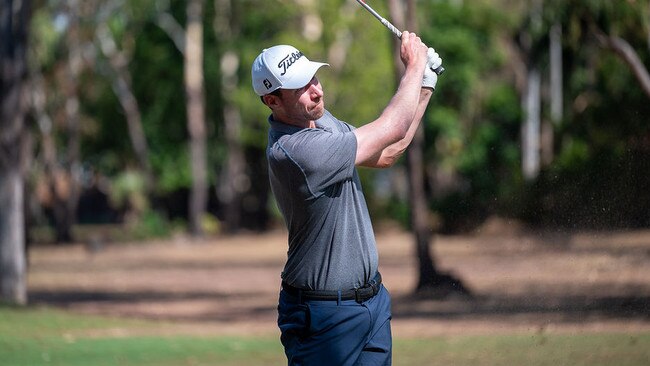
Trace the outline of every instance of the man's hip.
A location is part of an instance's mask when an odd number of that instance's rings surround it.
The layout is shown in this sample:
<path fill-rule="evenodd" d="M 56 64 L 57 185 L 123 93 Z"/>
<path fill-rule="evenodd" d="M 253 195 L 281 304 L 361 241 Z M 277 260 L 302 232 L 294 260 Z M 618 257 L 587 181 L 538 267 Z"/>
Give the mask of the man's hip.
<path fill-rule="evenodd" d="M 390 294 L 379 281 L 373 296 L 363 301 L 357 301 L 359 297 L 345 300 L 337 298 L 330 300 L 315 300 L 301 294 L 290 293 L 285 289 L 281 290 L 278 309 L 278 325 L 281 331 L 281 340 L 290 365 L 296 364 L 307 365 L 390 365 L 392 344 L 390 328 L 391 310 Z"/>

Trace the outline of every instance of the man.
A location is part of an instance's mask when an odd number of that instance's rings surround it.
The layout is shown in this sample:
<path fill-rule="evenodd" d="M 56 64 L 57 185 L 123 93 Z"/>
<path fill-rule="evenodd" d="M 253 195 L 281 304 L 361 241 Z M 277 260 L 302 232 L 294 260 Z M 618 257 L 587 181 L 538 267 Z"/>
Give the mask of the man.
<path fill-rule="evenodd" d="M 442 61 L 433 49 L 428 49 L 414 33 L 403 32 L 400 54 L 405 70 L 396 93 L 378 119 L 358 128 L 336 119 L 325 109 L 323 88 L 314 74 L 326 63 L 310 62 L 300 51 L 290 46 L 282 45 L 265 49 L 255 60 L 252 67 L 253 88 L 271 110 L 267 154 L 271 187 L 287 225 L 289 236 L 288 258 L 283 271 L 278 310 L 278 322 L 289 365 L 390 365 L 392 344 L 390 326 L 390 296 L 382 284 L 378 269 L 378 257 L 373 230 L 355 166 L 383 168 L 391 166 L 411 142 L 435 87 L 437 76 L 432 70 L 441 65 Z"/>

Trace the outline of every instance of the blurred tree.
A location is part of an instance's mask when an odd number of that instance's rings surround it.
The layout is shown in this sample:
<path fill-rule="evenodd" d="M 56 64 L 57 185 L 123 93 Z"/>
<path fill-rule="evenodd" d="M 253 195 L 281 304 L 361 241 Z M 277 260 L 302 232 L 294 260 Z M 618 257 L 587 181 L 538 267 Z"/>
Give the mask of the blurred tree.
<path fill-rule="evenodd" d="M 189 135 L 189 162 L 192 180 L 190 192 L 188 211 L 190 232 L 194 236 L 203 236 L 202 222 L 207 213 L 208 193 L 207 131 L 205 115 L 205 101 L 203 59 L 204 51 L 203 38 L 203 0 L 190 0 L 186 7 L 186 24 L 184 29 L 176 22 L 173 16 L 169 13 L 168 4 L 161 9 L 157 16 L 158 24 L 172 39 L 184 58 L 184 81 L 186 97 L 187 128 Z"/>
<path fill-rule="evenodd" d="M 415 252 L 418 263 L 418 280 L 415 291 L 438 297 L 445 297 L 452 293 L 461 293 L 465 294 L 469 292 L 460 280 L 448 274 L 443 273 L 437 269 L 431 252 L 432 238 L 432 231 L 430 215 L 427 205 L 427 200 L 424 184 L 425 180 L 423 151 L 424 135 L 424 127 L 420 126 L 414 137 L 412 142 L 407 151 L 407 165 L 409 188 L 409 202 L 411 227 L 415 241 Z M 417 12 L 415 0 L 408 0 L 404 3 L 398 0 L 390 0 L 388 4 L 389 11 L 392 22 L 398 29 L 406 29 L 419 34 L 416 16 Z M 404 71 L 403 64 L 399 56 L 400 41 L 393 37 L 394 61 L 394 66 L 397 83 Z"/>
<path fill-rule="evenodd" d="M 72 229 L 77 220 L 77 213 L 87 168 L 82 146 L 89 131 L 87 126 L 88 119 L 83 114 L 85 94 L 80 91 L 89 91 L 85 72 L 95 59 L 91 46 L 96 23 L 93 16 L 95 9 L 93 3 L 73 0 L 46 2 L 37 7 L 36 18 L 34 25 L 35 40 L 31 45 L 31 68 L 32 79 L 33 113 L 38 123 L 40 140 L 39 163 L 35 168 L 36 187 L 46 187 L 40 191 L 39 198 L 51 211 L 55 232 L 55 240 L 60 243 L 73 241 Z"/>
<path fill-rule="evenodd" d="M 34 42 L 30 43 L 30 70 L 32 81 L 32 112 L 38 124 L 40 146 L 37 150 L 37 158 L 32 177 L 36 179 L 35 185 L 39 190 L 39 201 L 50 210 L 54 225 L 56 242 L 65 243 L 73 241 L 72 229 L 77 220 L 77 214 L 84 176 L 87 172 L 82 151 L 83 139 L 89 129 L 84 128 L 83 101 L 82 91 L 87 90 L 84 74 L 93 58 L 88 56 L 94 28 L 88 26 L 90 15 L 94 10 L 93 5 L 86 2 L 80 3 L 75 0 L 65 0 L 39 4 L 33 24 Z"/>
<path fill-rule="evenodd" d="M 190 139 L 190 162 L 193 179 L 189 205 L 189 214 L 190 232 L 195 236 L 200 236 L 204 234 L 202 223 L 207 211 L 208 194 L 207 163 L 207 131 L 205 119 L 205 100 L 203 62 L 203 0 L 190 0 L 187 5 L 186 46 L 184 51 L 185 63 L 185 86 L 187 98 L 187 120 Z"/>
<path fill-rule="evenodd" d="M 26 0 L 18 1 L 4 0 L 0 7 L 0 208 L 0 281 L 0 301 L 16 304 L 27 304 L 27 294 L 24 219 L 24 191 L 25 183 L 26 135 L 27 89 L 26 85 L 28 71 L 27 62 L 28 34 L 31 18 L 31 2 Z"/>
<path fill-rule="evenodd" d="M 526 194 L 523 217 L 539 224 L 598 227 L 609 226 L 635 227 L 648 224 L 647 213 L 650 198 L 640 186 L 647 185 L 646 174 L 640 174 L 647 166 L 642 162 L 648 159 L 650 147 L 647 143 L 650 127 L 644 122 L 649 114 L 647 86 L 649 80 L 646 66 L 650 58 L 648 46 L 648 15 L 650 4 L 646 1 L 606 2 L 576 1 L 567 2 L 547 1 L 544 13 L 545 28 L 560 23 L 562 27 L 563 62 L 566 69 L 564 84 L 564 103 L 567 107 L 562 121 L 556 128 L 557 141 L 554 162 Z"/>
<path fill-rule="evenodd" d="M 554 156 L 554 130 L 559 126 L 563 119 L 564 113 L 564 97 L 563 74 L 562 25 L 560 20 L 556 19 L 552 24 L 549 30 L 549 75 L 550 123 L 546 123 L 542 126 L 547 126 L 542 132 L 542 165 L 547 166 L 552 163 Z"/>
<path fill-rule="evenodd" d="M 224 216 L 225 230 L 231 233 L 235 232 L 241 228 L 242 210 L 242 198 L 245 192 L 250 189 L 251 180 L 246 171 L 245 151 L 241 141 L 242 119 L 240 111 L 234 100 L 238 82 L 238 72 L 240 60 L 235 47 L 240 31 L 239 17 L 234 16 L 233 2 L 229 0 L 215 0 L 214 30 L 217 41 L 221 46 L 220 53 L 221 95 L 223 99 L 223 110 L 221 118 L 227 154 L 225 166 L 221 174 L 217 190 L 218 196 L 223 204 L 225 212 Z"/>
<path fill-rule="evenodd" d="M 69 243 L 73 241 L 72 229 L 76 221 L 76 213 L 81 192 L 80 182 L 81 170 L 81 163 L 80 146 L 81 142 L 80 119 L 80 78 L 84 64 L 82 57 L 82 48 L 85 43 L 81 36 L 80 21 L 81 13 L 85 8 L 76 0 L 66 0 L 58 4 L 61 18 L 65 28 L 65 35 L 62 39 L 67 58 L 62 66 L 65 71 L 56 76 L 56 83 L 61 87 L 63 102 L 60 124 L 65 143 L 61 144 L 63 152 L 58 149 L 53 152 L 57 155 L 57 163 L 52 162 L 53 157 L 49 155 L 44 156 L 49 160 L 45 165 L 50 167 L 49 183 L 53 216 L 57 243 Z"/>
<path fill-rule="evenodd" d="M 642 161 L 647 147 L 648 125 L 642 122 L 649 113 L 644 81 L 650 52 L 650 6 L 646 1 L 604 2 L 547 0 L 537 8 L 509 0 L 467 1 L 417 2 L 417 15 L 423 40 L 438 49 L 450 71 L 441 78 L 422 127 L 422 190 L 432 211 L 421 217 L 439 231 L 469 230 L 490 214 L 517 215 L 535 222 L 557 222 L 551 212 L 585 212 L 608 202 L 595 198 L 597 187 L 613 186 L 615 172 Z M 189 19 L 185 3 L 164 1 L 128 2 L 121 0 L 77 2 L 77 9 L 67 9 L 73 0 L 44 1 L 35 11 L 34 33 L 33 113 L 41 133 L 32 177 L 45 185 L 62 213 L 55 221 L 63 239 L 70 231 L 64 214 L 76 200 L 73 185 L 108 178 L 117 184 L 122 176 L 149 165 L 154 178 L 154 209 L 164 209 L 175 217 L 189 218 L 194 162 L 187 141 L 193 139 L 188 123 L 189 93 L 183 88 Z M 390 98 L 395 84 L 390 43 L 393 36 L 368 16 L 356 16 L 362 10 L 354 0 L 235 1 L 218 0 L 203 9 L 202 24 L 214 30 L 203 35 L 204 118 L 205 150 L 204 180 L 215 187 L 200 200 L 232 229 L 241 227 L 263 229 L 276 212 L 269 196 L 264 156 L 268 112 L 250 88 L 250 65 L 262 48 L 281 43 L 293 44 L 314 59 L 331 63 L 319 73 L 329 110 L 357 127 L 377 117 Z M 389 172 L 360 170 L 370 209 L 377 221 L 386 218 L 409 222 L 406 178 L 399 166 Z M 542 151 L 538 178 L 527 182 L 522 171 L 522 121 L 529 115 L 539 115 L 540 128 L 534 127 Z M 533 105 L 539 112 L 525 114 L 523 95 L 538 94 Z M 597 162 L 610 162 L 611 178 L 596 176 Z M 637 185 L 616 192 L 632 196 L 644 180 L 638 176 L 627 179 Z M 385 6 L 393 2 L 376 2 L 379 13 L 390 13 Z M 536 66 L 539 83 L 533 81 L 530 64 Z M 570 190 L 569 183 L 579 182 L 582 189 Z"/>
<path fill-rule="evenodd" d="M 433 108 L 429 108 L 425 116 L 425 153 L 424 158 L 430 207 L 435 213 L 432 220 L 441 232 L 449 232 L 471 230 L 487 216 L 507 207 L 515 199 L 513 194 L 520 184 L 521 164 L 520 155 L 521 107 L 517 91 L 525 78 L 520 58 L 512 45 L 517 26 L 524 12 L 522 4 L 505 1 L 481 1 L 471 2 L 440 1 L 435 3 L 421 2 L 417 12 L 423 41 L 438 50 L 448 68 L 440 79 L 432 100 Z"/>
<path fill-rule="evenodd" d="M 96 19 L 93 23 L 95 30 L 95 37 L 99 49 L 109 63 L 106 73 L 110 80 L 112 88 L 124 112 L 127 124 L 130 141 L 137 159 L 139 169 L 144 176 L 145 180 L 146 193 L 151 194 L 155 178 L 149 160 L 149 149 L 143 126 L 139 104 L 134 93 L 129 65 L 133 56 L 134 40 L 136 31 L 132 25 L 138 21 L 132 18 L 131 11 L 123 8 L 127 6 L 123 1 L 114 0 L 112 1 L 102 1 L 95 5 L 96 10 Z M 119 37 L 121 47 L 118 47 L 117 37 Z M 123 21 L 115 21 L 115 18 L 121 18 Z"/>
<path fill-rule="evenodd" d="M 529 0 L 529 9 L 528 20 L 525 24 L 520 35 L 520 46 L 526 74 L 524 90 L 522 94 L 523 123 L 521 132 L 522 168 L 524 178 L 531 181 L 538 177 L 541 168 L 541 97 L 541 83 L 542 85 L 539 51 L 539 39 L 542 34 L 542 22 L 543 0 Z"/>
<path fill-rule="evenodd" d="M 592 31 L 601 46 L 611 50 L 630 68 L 636 79 L 639 85 L 646 95 L 650 98 L 650 75 L 646 67 L 636 51 L 625 39 L 614 35 L 609 35 L 602 31 L 595 23 L 591 23 Z"/>

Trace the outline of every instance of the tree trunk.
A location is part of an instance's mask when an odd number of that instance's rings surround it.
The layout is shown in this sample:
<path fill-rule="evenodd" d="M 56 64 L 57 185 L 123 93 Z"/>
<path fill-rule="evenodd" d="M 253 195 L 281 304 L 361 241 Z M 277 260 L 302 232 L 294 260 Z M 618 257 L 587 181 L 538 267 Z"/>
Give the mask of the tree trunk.
<path fill-rule="evenodd" d="M 562 45 L 562 27 L 561 23 L 556 23 L 551 27 L 550 34 L 550 51 L 550 106 L 551 118 L 554 125 L 560 123 L 563 118 L 563 68 Z"/>
<path fill-rule="evenodd" d="M 190 138 L 190 159 L 192 178 L 192 185 L 189 206 L 190 233 L 195 237 L 203 235 L 202 220 L 207 210 L 208 189 L 207 172 L 206 126 L 205 121 L 203 74 L 203 0 L 190 0 L 187 5 L 187 16 L 186 39 L 184 76 L 187 100 L 187 121 Z"/>
<path fill-rule="evenodd" d="M 47 99 L 45 81 L 40 73 L 35 72 L 31 77 L 32 108 L 34 112 L 40 134 L 40 144 L 41 156 L 44 172 L 44 181 L 46 182 L 50 200 L 49 198 L 46 205 L 52 209 L 54 218 L 55 227 L 56 241 L 59 242 L 70 240 L 69 235 L 65 235 L 70 231 L 60 229 L 68 226 L 63 224 L 66 216 L 67 182 L 67 175 L 58 162 L 58 156 L 54 133 L 54 125 L 46 110 Z"/>
<path fill-rule="evenodd" d="M 231 0 L 215 0 L 215 33 L 220 43 L 226 45 L 221 57 L 220 63 L 222 80 L 221 87 L 223 98 L 223 122 L 227 151 L 227 155 L 225 167 L 221 174 L 217 191 L 220 200 L 225 207 L 224 230 L 230 233 L 236 232 L 241 226 L 242 209 L 242 195 L 251 187 L 250 178 L 246 171 L 246 162 L 244 150 L 241 141 L 241 113 L 231 98 L 235 94 L 238 83 L 239 56 L 227 46 L 233 44 L 233 34 L 238 33 L 238 25 L 234 24 L 232 8 L 233 4 Z"/>
<path fill-rule="evenodd" d="M 53 210 L 55 225 L 56 243 L 68 243 L 73 241 L 72 227 L 76 222 L 76 213 L 80 196 L 79 176 L 81 167 L 80 160 L 80 142 L 79 115 L 80 111 L 79 92 L 79 78 L 82 67 L 79 21 L 79 4 L 77 0 L 68 0 L 66 4 L 66 10 L 69 20 L 66 39 L 66 43 L 68 47 L 68 58 L 66 66 L 66 76 L 62 83 L 65 97 L 65 115 L 66 121 L 65 130 L 67 137 L 64 163 L 61 168 L 53 166 L 52 174 L 49 178 L 53 201 Z"/>
<path fill-rule="evenodd" d="M 425 178 L 424 173 L 424 160 L 423 156 L 424 130 L 420 125 L 407 152 L 407 170 L 409 173 L 409 194 L 411 210 L 411 224 L 415 240 L 416 253 L 418 261 L 419 277 L 416 290 L 417 291 L 434 286 L 439 272 L 435 268 L 430 246 L 432 240 L 427 199 L 424 187 Z M 415 16 L 415 4 L 414 0 L 407 0 L 407 5 L 406 20 L 407 28 L 414 32 L 418 32 L 417 22 Z"/>
<path fill-rule="evenodd" d="M 425 180 L 423 151 L 424 137 L 424 129 L 420 125 L 407 151 L 407 169 L 409 176 L 409 202 L 411 217 L 411 224 L 415 241 L 415 252 L 418 262 L 418 279 L 416 292 L 431 295 L 435 297 L 444 297 L 454 292 L 467 294 L 468 292 L 464 285 L 457 279 L 447 274 L 440 273 L 437 269 L 431 252 L 432 232 L 429 219 L 429 213 L 427 205 L 428 201 L 424 187 Z M 403 7 L 398 0 L 389 0 L 389 10 L 392 22 L 396 27 L 403 29 L 404 19 L 402 15 Z M 415 0 L 407 0 L 406 9 L 406 19 L 407 29 L 417 33 L 416 10 Z M 403 70 L 403 65 L 399 56 L 399 49 L 400 41 L 395 38 L 394 47 L 396 57 L 394 61 L 398 82 Z"/>
<path fill-rule="evenodd" d="M 540 156 L 541 152 L 541 75 L 536 59 L 533 54 L 537 41 L 533 39 L 533 30 L 538 30 L 542 25 L 542 7 L 543 5 L 541 0 L 532 0 L 530 11 L 530 29 L 524 31 L 522 47 L 527 63 L 526 83 L 522 97 L 522 109 L 524 112 L 524 119 L 521 128 L 522 172 L 525 180 L 531 181 L 537 178 L 540 172 L 541 162 Z"/>
<path fill-rule="evenodd" d="M 227 153 L 226 166 L 220 180 L 219 196 L 225 207 L 225 230 L 230 233 L 236 232 L 241 227 L 242 203 L 242 196 L 244 192 L 250 188 L 250 180 L 246 173 L 246 163 L 243 149 L 240 140 L 240 136 L 241 116 L 239 110 L 231 102 L 225 101 L 223 116 Z M 223 84 L 224 97 L 231 94 L 235 89 L 231 85 Z"/>
<path fill-rule="evenodd" d="M 0 203 L 3 208 L 0 214 L 0 272 L 1 280 L 0 287 L 1 291 L 0 300 L 18 304 L 26 304 L 27 300 L 26 287 L 26 259 L 24 249 L 25 244 L 24 229 L 24 208 L 23 203 L 24 180 L 19 167 L 3 167 L 0 171 Z"/>
<path fill-rule="evenodd" d="M 27 74 L 26 52 L 27 46 L 27 36 L 30 20 L 30 2 L 26 0 L 19 1 L 3 0 L 0 9 L 0 208 L 0 301 L 17 304 L 27 304 L 24 217 L 24 178 L 23 165 L 24 159 L 26 96 L 24 88 Z"/>
<path fill-rule="evenodd" d="M 562 46 L 562 25 L 558 22 L 551 26 L 549 33 L 549 55 L 550 83 L 549 87 L 550 93 L 549 97 L 550 101 L 550 121 L 545 120 L 542 122 L 541 143 L 541 161 L 544 166 L 549 166 L 552 162 L 554 158 L 554 134 L 555 126 L 561 123 L 563 116 L 563 69 Z"/>
<path fill-rule="evenodd" d="M 416 253 L 418 261 L 419 276 L 416 290 L 420 290 L 431 286 L 435 284 L 438 273 L 434 265 L 433 258 L 430 248 L 432 240 L 431 233 L 431 229 L 428 218 L 429 214 L 427 204 L 428 201 L 424 189 L 424 165 L 422 149 L 424 138 L 424 132 L 421 126 L 416 133 L 407 154 L 407 159 L 409 178 L 409 201 L 411 209 L 411 224 L 415 240 Z"/>
<path fill-rule="evenodd" d="M 527 84 L 523 98 L 524 122 L 522 125 L 522 167 L 524 178 L 529 181 L 537 178 L 540 170 L 540 135 L 541 129 L 540 121 L 541 101 L 540 97 L 541 87 L 541 77 L 537 66 L 531 65 L 528 71 Z"/>

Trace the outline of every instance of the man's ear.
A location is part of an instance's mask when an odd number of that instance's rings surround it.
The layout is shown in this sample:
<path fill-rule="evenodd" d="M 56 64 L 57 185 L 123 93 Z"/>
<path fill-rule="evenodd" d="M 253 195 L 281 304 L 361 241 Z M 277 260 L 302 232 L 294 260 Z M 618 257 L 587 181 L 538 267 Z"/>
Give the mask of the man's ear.
<path fill-rule="evenodd" d="M 280 101 L 278 96 L 270 94 L 268 94 L 261 97 L 265 105 L 266 104 L 269 108 L 273 109 L 278 106 Z"/>

